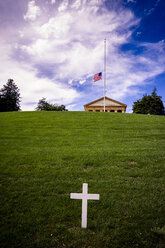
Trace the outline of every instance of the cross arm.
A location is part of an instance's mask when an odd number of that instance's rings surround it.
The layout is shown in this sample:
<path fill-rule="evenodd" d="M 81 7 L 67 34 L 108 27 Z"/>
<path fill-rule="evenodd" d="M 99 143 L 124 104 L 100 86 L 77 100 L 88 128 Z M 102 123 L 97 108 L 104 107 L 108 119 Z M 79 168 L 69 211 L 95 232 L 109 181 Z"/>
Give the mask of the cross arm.
<path fill-rule="evenodd" d="M 99 200 L 99 194 L 88 194 L 87 197 L 88 200 Z"/>
<path fill-rule="evenodd" d="M 83 194 L 81 193 L 71 193 L 70 196 L 71 199 L 82 199 Z"/>

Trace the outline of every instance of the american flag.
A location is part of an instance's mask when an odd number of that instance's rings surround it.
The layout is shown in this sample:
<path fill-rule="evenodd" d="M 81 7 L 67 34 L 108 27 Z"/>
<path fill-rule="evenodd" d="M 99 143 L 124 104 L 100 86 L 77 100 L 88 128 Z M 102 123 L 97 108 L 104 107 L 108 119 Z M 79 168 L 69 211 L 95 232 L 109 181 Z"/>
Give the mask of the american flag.
<path fill-rule="evenodd" d="M 94 77 L 94 82 L 98 81 L 98 80 L 102 79 L 102 72 L 95 74 Z"/>

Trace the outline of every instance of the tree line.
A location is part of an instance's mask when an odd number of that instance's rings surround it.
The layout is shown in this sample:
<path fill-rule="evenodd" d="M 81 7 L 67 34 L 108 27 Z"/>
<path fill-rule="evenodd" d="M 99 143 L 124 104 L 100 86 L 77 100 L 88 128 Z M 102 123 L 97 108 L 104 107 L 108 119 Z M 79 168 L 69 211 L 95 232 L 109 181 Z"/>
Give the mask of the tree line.
<path fill-rule="evenodd" d="M 163 103 L 161 99 L 161 96 L 158 96 L 156 92 L 156 88 L 154 88 L 152 93 L 149 95 L 145 94 L 142 98 L 143 99 L 140 99 L 135 102 L 134 101 L 133 109 L 133 113 L 142 114 L 160 115 L 161 115 L 165 114 L 164 111 L 164 107 Z"/>
<path fill-rule="evenodd" d="M 20 95 L 20 91 L 15 83 L 13 79 L 8 79 L 8 82 L 4 85 L 2 89 L 0 89 L 0 112 L 15 111 L 19 111 L 21 110 L 20 105 L 21 99 Z M 39 100 L 38 104 L 35 110 L 40 111 L 67 111 L 65 105 L 63 105 L 51 104 L 46 101 L 46 98 L 41 98 L 43 99 Z"/>
<path fill-rule="evenodd" d="M 66 105 L 63 105 L 51 104 L 46 101 L 46 98 L 42 98 L 41 101 L 40 99 L 36 108 L 37 111 L 68 111 L 65 106 Z"/>
<path fill-rule="evenodd" d="M 13 79 L 8 79 L 7 83 L 3 87 L 0 91 L 0 112 L 16 111 L 20 111 L 21 110 L 20 105 L 21 99 L 20 95 L 20 91 L 16 84 L 15 84 Z M 133 113 L 140 114 L 163 115 L 164 115 L 165 111 L 163 103 L 161 99 L 161 96 L 158 96 L 156 92 L 156 88 L 154 88 L 152 93 L 149 95 L 145 94 L 142 98 L 133 103 Z M 47 102 L 46 98 L 43 97 L 43 98 L 39 100 L 37 106 L 35 110 L 40 111 L 67 111 L 65 105 L 63 105 L 51 104 Z"/>

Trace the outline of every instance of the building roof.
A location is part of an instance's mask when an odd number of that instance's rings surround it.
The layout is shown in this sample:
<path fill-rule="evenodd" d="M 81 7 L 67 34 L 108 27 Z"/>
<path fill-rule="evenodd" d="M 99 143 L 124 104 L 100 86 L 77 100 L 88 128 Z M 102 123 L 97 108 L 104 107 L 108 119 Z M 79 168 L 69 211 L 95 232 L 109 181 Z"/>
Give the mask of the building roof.
<path fill-rule="evenodd" d="M 127 107 L 127 105 L 115 100 L 108 97 L 105 97 L 105 105 L 108 106 L 124 107 Z M 84 107 L 87 106 L 104 106 L 104 97 L 100 98 L 96 100 L 84 105 Z"/>

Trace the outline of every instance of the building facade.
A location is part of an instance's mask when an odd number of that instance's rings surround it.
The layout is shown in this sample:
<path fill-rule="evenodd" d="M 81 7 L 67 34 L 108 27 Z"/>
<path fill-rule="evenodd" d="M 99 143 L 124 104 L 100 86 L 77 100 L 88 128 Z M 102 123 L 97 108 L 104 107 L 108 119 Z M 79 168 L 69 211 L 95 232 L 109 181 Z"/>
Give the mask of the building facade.
<path fill-rule="evenodd" d="M 126 111 L 127 105 L 120 102 L 107 97 L 105 97 L 105 111 L 108 112 L 116 112 L 125 113 Z M 85 105 L 84 106 L 85 111 L 103 112 L 104 112 L 104 97 L 101 98 L 96 100 L 89 103 Z"/>

